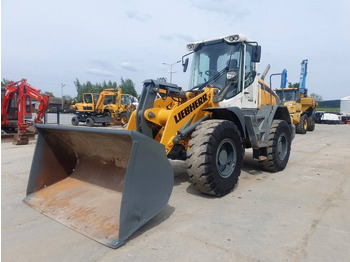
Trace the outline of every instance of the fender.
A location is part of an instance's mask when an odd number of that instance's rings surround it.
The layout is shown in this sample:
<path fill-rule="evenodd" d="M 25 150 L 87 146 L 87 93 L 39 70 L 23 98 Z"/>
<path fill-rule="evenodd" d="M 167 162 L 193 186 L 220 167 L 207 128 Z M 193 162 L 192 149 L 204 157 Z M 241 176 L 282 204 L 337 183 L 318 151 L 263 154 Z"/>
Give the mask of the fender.
<path fill-rule="evenodd" d="M 277 119 L 284 120 L 289 124 L 291 124 L 291 118 L 287 107 L 279 105 L 278 106 L 274 106 L 273 109 L 275 111 L 273 115 L 273 119 Z"/>
<path fill-rule="evenodd" d="M 246 136 L 244 115 L 241 109 L 237 107 L 229 107 L 225 108 L 207 108 L 203 110 L 206 111 L 211 112 L 214 119 L 221 119 L 228 120 L 234 122 L 237 126 L 242 135 L 243 138 L 247 137 Z"/>

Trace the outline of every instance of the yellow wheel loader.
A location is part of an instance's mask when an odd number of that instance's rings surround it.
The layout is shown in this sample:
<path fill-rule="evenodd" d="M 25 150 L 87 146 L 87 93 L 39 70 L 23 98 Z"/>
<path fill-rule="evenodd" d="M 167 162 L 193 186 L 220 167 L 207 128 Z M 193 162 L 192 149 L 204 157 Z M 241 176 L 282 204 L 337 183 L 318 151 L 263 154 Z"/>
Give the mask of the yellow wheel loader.
<path fill-rule="evenodd" d="M 252 148 L 254 157 L 261 163 L 262 168 L 273 172 L 283 170 L 287 164 L 294 135 L 294 128 L 286 107 L 278 104 L 276 94 L 258 77 L 257 64 L 260 60 L 261 49 L 257 42 L 248 40 L 245 36 L 238 34 L 205 41 L 192 43 L 186 46 L 193 56 L 192 61 L 190 88 L 186 91 L 176 85 L 153 80 L 145 80 L 137 109 L 132 114 L 126 130 L 97 130 L 89 128 L 66 127 L 43 125 L 37 125 L 39 134 L 30 174 L 26 197 L 24 202 L 51 218 L 97 241 L 114 248 L 124 243 L 130 235 L 163 209 L 167 204 L 172 191 L 174 180 L 173 170 L 167 158 L 186 159 L 189 179 L 193 186 L 203 193 L 219 197 L 223 196 L 231 192 L 237 183 L 240 174 L 245 148 Z M 189 60 L 184 56 L 182 60 L 185 72 Z"/>
<path fill-rule="evenodd" d="M 124 125 L 128 122 L 130 115 L 134 109 L 131 104 L 130 95 L 122 94 L 122 90 L 119 88 L 117 91 L 113 89 L 106 89 L 102 90 L 99 94 L 93 93 L 83 93 L 83 102 L 75 104 L 76 115 L 71 119 L 72 125 L 77 126 L 81 122 L 86 123 L 87 127 L 92 127 L 96 123 L 100 123 L 105 127 L 108 123 L 115 122 L 120 122 Z"/>

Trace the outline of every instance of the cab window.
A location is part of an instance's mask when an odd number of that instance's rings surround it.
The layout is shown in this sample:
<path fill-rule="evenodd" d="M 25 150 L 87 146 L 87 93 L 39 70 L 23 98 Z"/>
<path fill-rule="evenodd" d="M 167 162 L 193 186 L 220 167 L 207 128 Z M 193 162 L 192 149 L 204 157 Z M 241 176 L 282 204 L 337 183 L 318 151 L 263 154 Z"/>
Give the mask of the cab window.
<path fill-rule="evenodd" d="M 244 80 L 244 88 L 246 88 L 252 84 L 255 78 L 256 74 L 256 63 L 252 62 L 252 58 L 253 46 L 249 44 L 247 44 L 246 47 L 245 71 Z"/>
<path fill-rule="evenodd" d="M 87 103 L 92 103 L 92 95 L 90 94 L 84 94 L 84 102 Z"/>

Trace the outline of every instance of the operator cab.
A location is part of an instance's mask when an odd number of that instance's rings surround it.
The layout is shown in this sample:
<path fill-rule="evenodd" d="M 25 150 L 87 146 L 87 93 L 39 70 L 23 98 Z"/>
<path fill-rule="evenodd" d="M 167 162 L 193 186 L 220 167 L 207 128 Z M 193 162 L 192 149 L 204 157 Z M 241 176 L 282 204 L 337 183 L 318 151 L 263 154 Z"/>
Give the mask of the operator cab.
<path fill-rule="evenodd" d="M 277 89 L 276 92 L 278 96 L 282 102 L 283 103 L 287 102 L 292 101 L 300 102 L 300 90 L 298 89 L 291 89 L 288 88 L 284 89 Z"/>
<path fill-rule="evenodd" d="M 256 65 L 260 60 L 261 49 L 257 43 L 248 41 L 243 35 L 232 35 L 225 37 L 201 42 L 197 42 L 187 45 L 188 51 L 193 51 L 193 55 L 190 79 L 190 89 L 194 91 L 203 89 L 208 86 L 220 89 L 216 99 L 219 102 L 223 102 L 222 106 L 241 106 L 245 104 L 249 107 L 257 107 L 257 90 L 251 86 L 256 80 L 255 87 L 257 87 L 257 70 Z M 236 98 L 236 103 L 231 99 L 239 95 L 240 101 Z"/>
<path fill-rule="evenodd" d="M 126 95 L 122 95 L 121 100 L 121 105 L 131 105 L 131 101 L 130 97 Z"/>

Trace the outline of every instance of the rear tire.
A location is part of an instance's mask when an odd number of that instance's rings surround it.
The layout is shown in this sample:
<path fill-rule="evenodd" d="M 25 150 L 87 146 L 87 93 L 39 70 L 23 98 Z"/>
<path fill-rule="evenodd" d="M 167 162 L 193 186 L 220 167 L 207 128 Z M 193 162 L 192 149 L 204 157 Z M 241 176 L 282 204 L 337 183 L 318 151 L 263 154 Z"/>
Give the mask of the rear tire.
<path fill-rule="evenodd" d="M 306 134 L 308 125 L 308 118 L 307 114 L 303 114 L 300 118 L 300 120 L 298 124 L 296 126 L 296 133 L 301 134 Z"/>
<path fill-rule="evenodd" d="M 268 171 L 275 172 L 283 170 L 286 166 L 288 162 L 290 154 L 291 146 L 291 132 L 287 122 L 283 120 L 274 120 L 272 124 L 267 145 L 267 159 L 260 162 L 261 167 Z"/>
<path fill-rule="evenodd" d="M 189 180 L 196 189 L 203 193 L 220 197 L 225 195 L 231 192 L 237 183 L 241 170 L 243 155 L 243 144 L 240 132 L 235 124 L 230 121 L 220 120 L 208 120 L 198 125 L 192 135 L 187 152 L 187 158 L 186 163 L 188 167 L 187 172 L 189 176 Z"/>
<path fill-rule="evenodd" d="M 316 115 L 311 115 L 308 120 L 308 126 L 307 131 L 314 131 L 315 127 L 315 121 L 316 123 L 315 116 Z"/>
<path fill-rule="evenodd" d="M 72 125 L 77 126 L 79 125 L 79 121 L 78 117 L 74 116 L 71 121 Z"/>
<path fill-rule="evenodd" d="M 91 127 L 95 126 L 94 125 L 94 120 L 91 118 L 87 118 L 86 121 L 86 126 Z"/>

